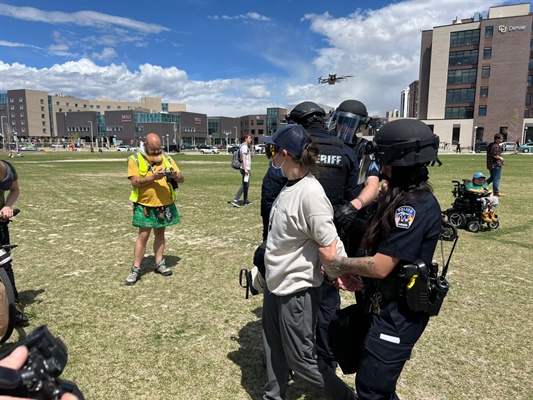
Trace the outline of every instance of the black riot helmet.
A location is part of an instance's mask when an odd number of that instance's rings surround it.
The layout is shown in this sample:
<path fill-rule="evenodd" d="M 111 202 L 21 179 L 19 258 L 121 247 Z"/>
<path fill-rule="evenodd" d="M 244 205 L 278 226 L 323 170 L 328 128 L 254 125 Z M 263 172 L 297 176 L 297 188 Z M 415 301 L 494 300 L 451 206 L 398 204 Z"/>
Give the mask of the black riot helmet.
<path fill-rule="evenodd" d="M 361 102 L 357 100 L 345 100 L 337 107 L 330 119 L 328 126 L 328 131 L 342 140 L 348 145 L 356 145 L 362 136 L 361 128 L 366 128 L 372 119 L 368 114 L 366 106 Z"/>
<path fill-rule="evenodd" d="M 438 157 L 439 137 L 433 133 L 429 127 L 421 121 L 409 119 L 399 119 L 388 123 L 379 129 L 374 138 L 374 141 L 367 144 L 367 147 L 373 147 L 376 159 L 379 165 L 386 165 L 399 167 L 403 167 L 428 164 L 433 161 L 437 161 Z"/>
<path fill-rule="evenodd" d="M 309 101 L 305 101 L 296 105 L 292 111 L 288 114 L 287 121 L 289 123 L 295 123 L 306 127 L 314 122 L 318 122 L 324 125 L 324 119 L 327 113 L 318 104 Z"/>

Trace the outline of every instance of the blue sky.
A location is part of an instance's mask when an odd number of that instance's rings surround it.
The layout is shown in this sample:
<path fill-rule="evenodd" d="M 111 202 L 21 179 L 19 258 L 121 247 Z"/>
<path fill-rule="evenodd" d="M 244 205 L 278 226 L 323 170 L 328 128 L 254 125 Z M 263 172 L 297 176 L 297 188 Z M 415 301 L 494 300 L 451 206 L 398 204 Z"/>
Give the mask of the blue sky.
<path fill-rule="evenodd" d="M 418 78 L 420 43 L 420 31 L 449 24 L 457 17 L 468 18 L 491 7 L 515 2 L 492 0 L 459 1 L 451 0 L 360 1 L 250 0 L 200 0 L 62 1 L 0 0 L 0 93 L 12 89 L 27 88 L 91 99 L 101 97 L 137 101 L 144 96 L 160 96 L 164 102 L 186 102 L 188 111 L 217 115 L 236 116 L 266 112 L 266 107 L 282 107 L 308 100 L 332 106 L 351 98 L 363 101 L 372 115 L 384 116 L 387 111 L 400 108 L 400 91 Z M 329 74 L 354 75 L 346 81 L 335 85 L 318 85 L 318 77 Z"/>

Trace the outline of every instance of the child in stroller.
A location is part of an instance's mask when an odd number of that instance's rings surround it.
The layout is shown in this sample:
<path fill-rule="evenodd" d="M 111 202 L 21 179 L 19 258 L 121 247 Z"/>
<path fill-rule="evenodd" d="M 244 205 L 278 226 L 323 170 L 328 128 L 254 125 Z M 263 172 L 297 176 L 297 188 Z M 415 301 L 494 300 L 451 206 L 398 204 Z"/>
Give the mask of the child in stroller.
<path fill-rule="evenodd" d="M 486 223 L 489 229 L 495 229 L 499 227 L 498 217 L 495 213 L 495 208 L 498 203 L 498 198 L 493 196 L 485 182 L 486 177 L 482 172 L 477 172 L 473 175 L 472 180 L 463 179 L 463 183 L 456 181 L 452 181 L 455 185 L 452 193 L 455 198 L 452 208 L 448 209 L 446 213 L 448 220 L 458 228 L 465 228 L 472 232 L 476 232 L 480 230 L 483 223 Z"/>

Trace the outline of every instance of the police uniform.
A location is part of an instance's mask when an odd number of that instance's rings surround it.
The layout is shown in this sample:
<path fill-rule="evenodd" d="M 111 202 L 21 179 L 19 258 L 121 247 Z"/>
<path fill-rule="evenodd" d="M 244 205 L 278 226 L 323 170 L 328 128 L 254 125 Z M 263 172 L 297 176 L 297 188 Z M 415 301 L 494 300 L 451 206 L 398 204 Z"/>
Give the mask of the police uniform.
<path fill-rule="evenodd" d="M 356 388 L 360 399 L 398 399 L 395 391 L 397 381 L 405 363 L 410 358 L 413 347 L 423 332 L 429 320 L 429 314 L 423 311 L 416 312 L 409 309 L 401 290 L 406 285 L 398 276 L 400 265 L 408 264 L 420 259 L 428 266 L 431 265 L 433 256 L 441 231 L 442 219 L 440 206 L 431 192 L 424 192 L 398 206 L 395 212 L 395 220 L 389 235 L 377 248 L 377 253 L 399 258 L 400 262 L 385 279 L 372 279 L 370 294 L 364 293 L 367 301 L 371 294 L 374 301 L 372 322 L 364 342 L 364 350 L 356 377 Z M 377 303 L 378 297 L 382 300 Z"/>

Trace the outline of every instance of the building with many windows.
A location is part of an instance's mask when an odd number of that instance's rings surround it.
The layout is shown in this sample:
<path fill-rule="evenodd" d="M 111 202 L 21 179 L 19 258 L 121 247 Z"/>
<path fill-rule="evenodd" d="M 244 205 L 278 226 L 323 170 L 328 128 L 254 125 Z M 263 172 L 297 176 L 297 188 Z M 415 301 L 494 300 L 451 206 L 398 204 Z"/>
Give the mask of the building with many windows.
<path fill-rule="evenodd" d="M 422 32 L 417 117 L 425 122 L 441 137 L 440 141 L 472 148 L 476 141 L 492 141 L 495 133 L 502 133 L 507 141 L 533 141 L 533 109 L 531 98 L 533 91 L 533 16 L 529 3 L 492 7 L 485 13 L 476 13 L 472 18 L 455 20 L 452 24 L 438 27 Z"/>

